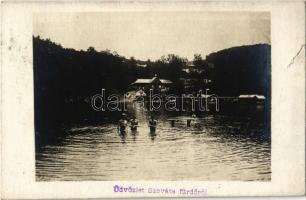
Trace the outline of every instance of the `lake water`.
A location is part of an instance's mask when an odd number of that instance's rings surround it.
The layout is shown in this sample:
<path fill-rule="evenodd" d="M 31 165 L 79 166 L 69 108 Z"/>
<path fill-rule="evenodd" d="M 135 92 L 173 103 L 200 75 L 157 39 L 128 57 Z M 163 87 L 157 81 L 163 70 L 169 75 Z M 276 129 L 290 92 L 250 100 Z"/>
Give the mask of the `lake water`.
<path fill-rule="evenodd" d="M 218 114 L 205 114 L 193 121 L 190 128 L 186 126 L 186 116 L 182 114 L 170 115 L 163 113 L 155 116 L 158 122 L 156 133 L 150 133 L 148 126 L 149 112 L 137 109 L 130 113 L 138 118 L 140 126 L 136 133 L 128 130 L 126 134 L 118 134 L 116 120 L 98 125 L 74 125 L 63 130 L 65 134 L 57 138 L 56 142 L 48 143 L 39 146 L 36 150 L 36 181 L 85 181 L 96 180 L 100 181 L 113 180 L 192 180 L 215 181 L 227 180 L 248 181 L 270 181 L 271 177 L 270 160 L 271 155 L 270 134 L 263 120 L 262 115 L 239 115 L 216 113 Z M 174 118 L 178 120 L 173 128 L 168 118 Z M 200 127 L 194 124 L 201 124 Z"/>

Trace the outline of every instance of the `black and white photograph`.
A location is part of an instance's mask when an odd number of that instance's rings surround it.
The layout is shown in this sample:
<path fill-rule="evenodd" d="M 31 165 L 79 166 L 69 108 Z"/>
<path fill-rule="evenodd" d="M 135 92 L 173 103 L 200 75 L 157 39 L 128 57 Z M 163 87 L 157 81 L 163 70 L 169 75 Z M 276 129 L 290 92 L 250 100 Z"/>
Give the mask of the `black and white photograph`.
<path fill-rule="evenodd" d="M 194 181 L 271 181 L 271 91 L 271 65 L 270 12 L 155 12 L 76 12 L 34 13 L 33 18 L 33 62 L 34 84 L 35 150 L 35 171 L 36 181 L 136 181 L 140 180 L 177 181 L 185 180 Z"/>
<path fill-rule="evenodd" d="M 0 197 L 4 199 L 67 199 L 134 198 L 191 198 L 216 197 L 229 198 L 299 196 L 305 195 L 305 25 L 305 2 L 301 0 L 285 1 L 262 1 L 258 0 L 236 1 L 171 1 L 109 1 L 99 0 L 77 1 L 64 0 L 46 1 L 25 1 L 1 1 L 0 96 L 0 138 Z"/>

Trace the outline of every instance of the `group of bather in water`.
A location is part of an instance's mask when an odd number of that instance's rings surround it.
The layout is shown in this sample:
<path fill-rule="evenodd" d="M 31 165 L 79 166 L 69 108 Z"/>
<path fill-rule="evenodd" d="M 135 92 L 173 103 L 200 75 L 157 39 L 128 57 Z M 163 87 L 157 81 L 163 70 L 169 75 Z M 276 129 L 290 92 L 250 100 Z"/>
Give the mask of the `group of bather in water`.
<path fill-rule="evenodd" d="M 118 125 L 117 127 L 119 132 L 122 133 L 126 132 L 126 126 L 127 128 L 129 123 L 131 131 L 136 131 L 138 126 L 138 121 L 134 116 L 128 121 L 127 115 L 124 113 L 123 113 L 120 120 L 118 121 Z M 156 131 L 157 121 L 158 120 L 155 120 L 153 115 L 151 115 L 149 120 L 148 125 L 151 133 Z M 194 114 L 193 113 L 192 118 L 187 119 L 187 127 L 190 127 L 191 121 L 191 120 L 196 118 L 196 115 Z M 174 126 L 174 124 L 175 120 L 169 120 L 171 121 L 171 125 Z"/>
<path fill-rule="evenodd" d="M 122 117 L 118 122 L 118 131 L 122 132 L 121 133 L 126 131 L 126 127 L 128 126 L 128 123 L 130 123 L 130 127 L 131 131 L 136 131 L 138 126 L 138 120 L 134 117 L 133 117 L 128 121 L 126 114 L 124 114 L 123 112 Z M 157 121 L 154 118 L 154 116 L 151 116 L 148 124 L 151 132 L 155 132 L 156 130 Z"/>

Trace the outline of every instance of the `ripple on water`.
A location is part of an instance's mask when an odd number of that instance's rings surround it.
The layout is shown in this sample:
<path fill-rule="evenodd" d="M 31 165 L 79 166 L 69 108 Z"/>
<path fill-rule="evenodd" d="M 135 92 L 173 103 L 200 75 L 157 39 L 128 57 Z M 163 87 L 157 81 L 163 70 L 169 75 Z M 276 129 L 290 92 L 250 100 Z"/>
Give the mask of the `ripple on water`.
<path fill-rule="evenodd" d="M 264 130 L 262 125 L 253 123 L 253 126 L 260 128 L 255 129 L 251 126 L 242 128 L 246 122 L 253 118 L 247 118 L 240 121 L 235 118 L 224 116 L 208 116 L 197 120 L 202 124 L 200 128 L 189 127 L 183 122 L 176 123 L 176 127 L 171 127 L 169 122 L 162 117 L 157 119 L 159 123 L 156 133 L 150 133 L 145 118 L 139 118 L 140 126 L 137 132 L 128 131 L 124 134 L 118 134 L 116 124 L 104 124 L 100 126 L 73 127 L 67 130 L 67 134 L 56 144 L 45 145 L 37 149 L 36 156 L 36 176 L 38 181 L 52 181 L 111 180 L 234 180 L 249 181 L 254 180 L 267 181 L 271 180 L 270 158 L 271 154 L 269 138 L 261 136 Z"/>

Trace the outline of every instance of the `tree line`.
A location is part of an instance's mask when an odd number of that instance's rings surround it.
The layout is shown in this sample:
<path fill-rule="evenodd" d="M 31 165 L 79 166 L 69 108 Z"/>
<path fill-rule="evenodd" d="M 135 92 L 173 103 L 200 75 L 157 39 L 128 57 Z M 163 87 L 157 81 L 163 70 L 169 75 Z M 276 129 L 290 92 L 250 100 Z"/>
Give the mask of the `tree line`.
<path fill-rule="evenodd" d="M 161 78 L 168 79 L 174 82 L 174 92 L 179 93 L 183 92 L 181 78 L 193 78 L 199 80 L 206 78 L 213 80 L 209 86 L 212 92 L 222 96 L 234 96 L 251 93 L 262 94 L 268 97 L 270 96 L 271 70 L 270 45 L 262 44 L 230 48 L 209 55 L 204 58 L 199 54 L 195 54 L 192 61 L 177 55 L 171 54 L 164 56 L 154 61 L 149 60 L 143 61 L 133 57 L 127 58 L 109 50 L 97 51 L 94 47 L 90 47 L 86 50 L 77 50 L 69 48 L 65 48 L 49 39 L 42 39 L 38 36 L 33 36 L 33 53 L 34 85 L 35 109 L 36 123 L 51 121 L 52 122 L 65 120 L 68 116 L 72 118 L 76 117 L 83 118 L 90 116 L 80 106 L 80 112 L 76 114 L 78 107 L 75 105 L 82 102 L 98 92 L 104 87 L 108 93 L 124 93 L 132 82 L 139 78 L 151 78 L 156 74 Z M 203 68 L 203 73 L 188 74 L 182 70 L 190 61 L 197 67 Z"/>

